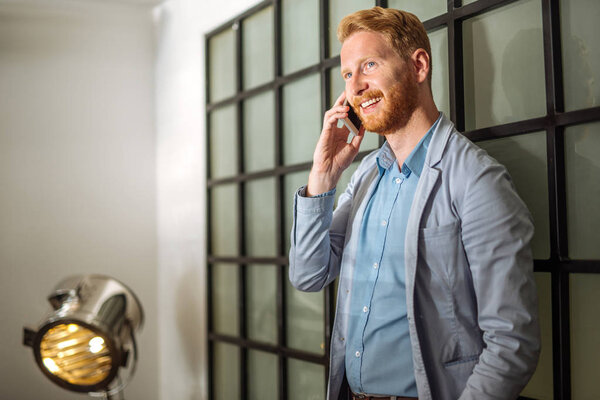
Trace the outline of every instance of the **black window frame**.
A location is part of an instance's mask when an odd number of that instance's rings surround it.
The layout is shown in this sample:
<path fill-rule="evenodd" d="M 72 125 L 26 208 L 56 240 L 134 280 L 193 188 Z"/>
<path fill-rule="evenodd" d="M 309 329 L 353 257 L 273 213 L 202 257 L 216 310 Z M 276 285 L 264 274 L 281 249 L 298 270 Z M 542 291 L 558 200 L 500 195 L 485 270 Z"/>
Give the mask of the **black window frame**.
<path fill-rule="evenodd" d="M 285 246 L 285 220 L 283 180 L 286 175 L 294 172 L 310 170 L 311 161 L 287 166 L 282 163 L 282 88 L 287 84 L 316 73 L 320 76 L 320 96 L 322 114 L 332 101 L 330 94 L 330 69 L 339 65 L 339 56 L 329 57 L 329 0 L 319 0 L 320 57 L 318 63 L 286 75 L 282 75 L 281 0 L 267 0 L 259 3 L 205 35 L 206 105 L 207 149 L 210 149 L 210 113 L 225 106 L 235 105 L 237 125 L 237 146 L 231 148 L 238 165 L 237 175 L 218 179 L 211 178 L 210 163 L 210 151 L 207 151 L 207 215 L 211 215 L 211 189 L 227 184 L 238 185 L 238 257 L 224 257 L 211 254 L 211 221 L 208 217 L 207 229 L 208 247 L 207 286 L 208 300 L 209 398 L 214 398 L 212 373 L 214 343 L 228 343 L 240 347 L 240 388 L 242 399 L 246 399 L 247 387 L 247 350 L 254 349 L 277 355 L 279 360 L 278 387 L 280 399 L 288 399 L 287 359 L 291 358 L 323 365 L 327 379 L 330 338 L 334 311 L 334 289 L 332 285 L 325 289 L 324 331 L 325 354 L 316 354 L 285 347 L 286 329 L 285 284 L 288 262 Z M 600 106 L 565 112 L 563 82 L 559 0 L 541 0 L 546 104 L 545 116 L 478 129 L 465 132 L 462 22 L 468 19 L 520 0 L 481 0 L 462 6 L 462 0 L 448 1 L 447 12 L 423 22 L 428 32 L 447 27 L 448 39 L 448 66 L 450 118 L 464 135 L 474 142 L 544 131 L 546 135 L 547 168 L 550 233 L 550 258 L 534 260 L 534 270 L 551 274 L 552 317 L 552 346 L 554 393 L 554 399 L 571 399 L 570 309 L 569 278 L 572 273 L 600 274 L 600 260 L 572 260 L 568 256 L 566 181 L 565 176 L 565 129 L 570 126 L 600 121 Z M 276 205 L 277 257 L 251 257 L 245 255 L 245 182 L 267 177 L 274 177 L 276 181 Z M 247 339 L 245 293 L 246 281 L 245 266 L 251 264 L 277 265 L 277 346 Z M 244 172 L 243 141 L 243 100 L 268 91 L 275 93 L 275 168 L 251 173 Z M 257 87 L 245 89 L 243 84 L 242 31 L 243 20 L 268 7 L 273 7 L 274 79 Z M 214 332 L 212 322 L 212 266 L 216 263 L 230 263 L 238 265 L 239 307 L 240 334 L 235 337 Z M 214 102 L 210 102 L 210 39 L 233 27 L 235 35 L 236 92 L 233 96 Z M 371 4 L 387 7 L 387 0 L 377 0 Z M 361 160 L 371 150 L 360 152 L 356 159 Z"/>

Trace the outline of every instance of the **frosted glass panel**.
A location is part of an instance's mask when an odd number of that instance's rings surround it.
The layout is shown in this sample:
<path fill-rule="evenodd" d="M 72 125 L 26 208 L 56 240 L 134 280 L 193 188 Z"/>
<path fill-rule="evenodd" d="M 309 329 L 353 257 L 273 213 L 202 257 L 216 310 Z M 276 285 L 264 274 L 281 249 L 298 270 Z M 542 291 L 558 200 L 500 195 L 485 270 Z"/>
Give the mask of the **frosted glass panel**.
<path fill-rule="evenodd" d="M 248 334 L 249 339 L 265 342 L 277 343 L 277 336 L 276 286 L 277 282 L 276 267 L 271 265 L 258 265 L 250 264 L 246 270 L 246 282 Z"/>
<path fill-rule="evenodd" d="M 239 332 L 238 301 L 238 266 L 234 264 L 229 264 L 217 263 L 212 266 L 212 302 L 213 324 L 213 330 L 218 333 L 227 334 L 237 336 Z"/>
<path fill-rule="evenodd" d="M 237 228 L 239 224 L 238 220 L 237 189 L 236 185 L 224 185 L 211 188 L 211 221 L 212 255 L 238 255 L 238 239 Z"/>
<path fill-rule="evenodd" d="M 274 49 L 273 26 L 273 11 L 272 7 L 268 7 L 263 10 L 255 14 L 243 21 L 242 25 L 243 29 L 243 47 L 242 45 L 244 70 L 243 77 L 244 89 L 253 87 L 264 83 L 273 79 L 274 75 Z"/>
<path fill-rule="evenodd" d="M 300 291 L 292 287 L 286 278 L 286 319 L 287 345 L 289 347 L 314 353 L 324 354 L 325 345 L 324 340 L 324 292 L 320 292 L 312 293 Z"/>
<path fill-rule="evenodd" d="M 278 357 L 272 354 L 253 350 L 248 350 L 248 396 L 249 400 L 265 400 L 278 398 L 278 390 L 277 386 L 278 378 Z"/>
<path fill-rule="evenodd" d="M 331 69 L 329 73 L 330 73 L 330 96 L 332 105 L 345 89 L 345 83 L 341 76 L 341 69 L 339 66 Z M 363 151 L 375 149 L 379 147 L 379 135 L 375 134 L 371 132 L 366 132 L 363 141 L 361 142 L 360 151 Z"/>
<path fill-rule="evenodd" d="M 570 127 L 565 130 L 565 153 L 567 197 L 567 226 L 569 249 L 569 257 L 576 259 L 600 259 L 600 249 L 598 235 L 600 228 L 600 207 L 598 206 L 600 197 L 600 122 Z"/>
<path fill-rule="evenodd" d="M 447 0 L 417 0 L 419 1 L 411 0 L 388 0 L 388 7 L 402 10 L 410 12 L 416 15 L 421 21 L 425 21 L 439 15 L 447 12 Z"/>
<path fill-rule="evenodd" d="M 234 95 L 236 91 L 236 74 L 235 45 L 235 37 L 233 29 L 229 29 L 217 35 L 216 35 L 209 40 L 209 89 L 210 101 L 214 102 Z"/>
<path fill-rule="evenodd" d="M 275 105 L 273 92 L 267 92 L 248 99 L 244 101 L 244 167 L 246 172 L 253 172 L 266 169 L 274 168 L 275 136 L 274 115 Z"/>
<path fill-rule="evenodd" d="M 539 259 L 547 259 L 550 255 L 550 247 L 549 214 L 547 172 L 546 137 L 544 131 L 530 134 L 515 136 L 494 140 L 480 142 L 476 143 L 484 149 L 493 157 L 506 166 L 514 182 L 518 192 L 527 205 L 533 216 L 535 225 L 535 234 L 532 241 L 532 247 L 534 258 Z"/>
<path fill-rule="evenodd" d="M 276 215 L 275 201 L 276 197 L 275 192 L 275 182 L 274 178 L 263 179 L 250 181 L 246 182 L 246 251 L 248 255 L 257 256 L 275 256 L 277 251 L 276 246 L 276 240 L 275 223 Z"/>
<path fill-rule="evenodd" d="M 326 389 L 325 382 L 325 371 L 323 366 L 293 359 L 288 359 L 288 392 L 290 400 L 318 400 L 325 399 L 325 393 Z"/>
<path fill-rule="evenodd" d="M 553 399 L 553 371 L 552 350 L 553 346 L 552 339 L 552 320 L 551 287 L 551 275 L 548 273 L 534 273 L 538 292 L 539 314 L 541 333 L 541 352 L 537 368 L 531 380 L 521 394 L 523 396 L 538 399 Z"/>
<path fill-rule="evenodd" d="M 450 116 L 448 61 L 448 37 L 447 28 L 442 28 L 428 34 L 430 40 L 432 64 L 432 78 L 431 85 L 434 99 L 439 111 L 443 112 L 446 116 Z"/>
<path fill-rule="evenodd" d="M 571 387 L 573 400 L 589 400 L 598 398 L 598 356 L 600 352 L 600 314 L 597 309 L 600 302 L 600 274 L 571 274 L 570 279 L 571 337 Z"/>
<path fill-rule="evenodd" d="M 560 4 L 564 86 L 565 106 L 567 111 L 584 108 L 600 106 L 600 48 L 597 43 L 600 32 L 598 25 L 600 18 L 600 2 L 596 0 L 561 0 Z"/>
<path fill-rule="evenodd" d="M 295 192 L 302 186 L 306 185 L 308 182 L 309 171 L 302 171 L 300 172 L 292 173 L 285 176 L 284 181 L 284 197 L 283 201 L 284 207 L 285 233 L 284 237 L 285 239 L 285 254 L 289 254 L 290 242 L 290 234 L 293 221 L 293 201 Z"/>
<path fill-rule="evenodd" d="M 237 173 L 236 150 L 237 143 L 236 138 L 236 116 L 235 107 L 234 105 L 217 109 L 210 114 L 210 156 L 211 178 L 217 178 L 235 175 Z"/>
<path fill-rule="evenodd" d="M 466 130 L 507 123 L 546 115 L 541 8 L 540 0 L 526 0 L 513 3 L 467 20 L 463 24 L 465 111 Z"/>
<path fill-rule="evenodd" d="M 373 1 L 357 0 L 329 0 L 329 35 L 330 57 L 340 54 L 341 44 L 337 38 L 337 28 L 340 21 L 347 15 L 359 10 L 373 7 L 376 3 Z"/>
<path fill-rule="evenodd" d="M 329 106 L 331 107 L 335 101 L 341 94 L 345 89 L 345 83 L 341 75 L 341 68 L 338 64 L 338 66 L 331 68 L 329 72 L 330 76 L 330 95 L 331 103 Z"/>
<path fill-rule="evenodd" d="M 319 15 L 319 0 L 281 0 L 282 14 L 282 31 L 283 73 L 287 74 L 319 62 L 319 31 L 318 27 Z"/>
<path fill-rule="evenodd" d="M 240 379 L 240 352 L 238 347 L 232 345 L 214 342 L 213 373 L 214 395 L 215 400 L 228 400 L 241 398 L 241 394 L 239 385 Z"/>
<path fill-rule="evenodd" d="M 318 75 L 312 75 L 285 86 L 283 90 L 283 158 L 285 164 L 290 164 L 311 161 L 315 146 L 319 137 L 322 126 L 322 119 L 320 101 L 320 80 Z"/>

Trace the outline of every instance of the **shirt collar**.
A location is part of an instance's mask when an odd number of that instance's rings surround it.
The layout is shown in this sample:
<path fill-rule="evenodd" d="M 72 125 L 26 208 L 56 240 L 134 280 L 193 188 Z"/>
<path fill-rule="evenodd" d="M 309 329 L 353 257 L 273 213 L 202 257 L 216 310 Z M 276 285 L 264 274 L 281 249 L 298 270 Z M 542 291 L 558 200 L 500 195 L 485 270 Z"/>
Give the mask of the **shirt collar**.
<path fill-rule="evenodd" d="M 442 116 L 441 112 L 438 118 L 408 156 L 402 166 L 402 173 L 408 177 L 412 171 L 419 177 L 420 177 L 425 160 L 427 152 L 433 133 L 439 124 Z M 392 150 L 387 141 L 386 141 L 379 151 L 376 160 L 380 176 L 395 163 L 396 158 Z"/>

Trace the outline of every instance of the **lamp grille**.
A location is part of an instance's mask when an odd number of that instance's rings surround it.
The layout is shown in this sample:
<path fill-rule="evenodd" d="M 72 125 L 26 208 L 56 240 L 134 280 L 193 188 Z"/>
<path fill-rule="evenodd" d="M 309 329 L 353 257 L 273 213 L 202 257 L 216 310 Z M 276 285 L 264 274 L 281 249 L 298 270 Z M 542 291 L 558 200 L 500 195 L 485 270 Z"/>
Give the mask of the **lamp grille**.
<path fill-rule="evenodd" d="M 104 338 L 88 328 L 74 323 L 57 325 L 48 330 L 41 339 L 40 346 L 40 355 L 45 368 L 54 375 L 71 384 L 84 386 L 97 384 L 106 379 L 112 368 L 112 357 Z"/>

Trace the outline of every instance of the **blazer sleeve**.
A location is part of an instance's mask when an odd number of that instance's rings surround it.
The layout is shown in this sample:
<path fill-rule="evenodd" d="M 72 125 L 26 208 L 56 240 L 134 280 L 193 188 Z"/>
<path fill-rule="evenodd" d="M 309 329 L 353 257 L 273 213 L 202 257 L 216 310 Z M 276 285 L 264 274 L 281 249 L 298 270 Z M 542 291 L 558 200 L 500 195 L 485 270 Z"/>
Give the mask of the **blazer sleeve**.
<path fill-rule="evenodd" d="M 477 304 L 479 328 L 483 331 L 484 349 L 459 399 L 516 399 L 536 369 L 540 347 L 536 289 L 533 274 L 533 264 L 530 243 L 534 230 L 532 219 L 528 209 L 517 194 L 511 179 L 504 167 L 486 155 L 480 158 L 476 171 L 465 184 L 460 214 L 463 244 L 470 267 Z"/>
<path fill-rule="evenodd" d="M 340 267 L 345 241 L 345 233 L 352 202 L 353 176 L 345 191 L 339 196 L 337 209 L 333 211 L 335 196 L 335 189 L 322 197 L 305 197 L 305 187 L 301 188 L 295 193 L 293 211 L 293 223 L 291 233 L 291 246 L 289 254 L 289 279 L 293 286 L 299 290 L 313 292 L 320 290 L 330 283 L 339 275 Z"/>

